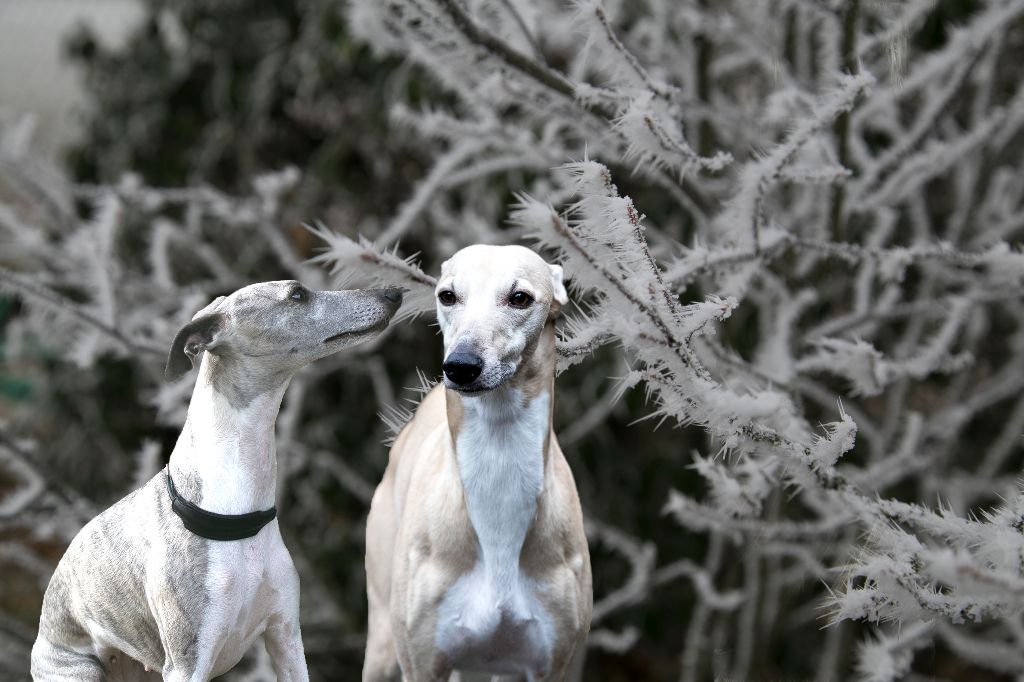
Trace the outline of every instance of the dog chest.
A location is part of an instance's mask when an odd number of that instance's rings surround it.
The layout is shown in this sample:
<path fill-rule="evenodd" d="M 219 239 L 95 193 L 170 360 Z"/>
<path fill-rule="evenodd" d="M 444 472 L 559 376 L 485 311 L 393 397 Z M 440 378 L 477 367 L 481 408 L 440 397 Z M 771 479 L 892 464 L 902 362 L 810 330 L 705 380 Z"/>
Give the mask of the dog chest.
<path fill-rule="evenodd" d="M 498 402 L 481 401 L 467 406 L 467 417 L 457 438 L 457 459 L 469 520 L 477 540 L 477 558 L 472 570 L 460 576 L 444 594 L 438 612 L 436 646 L 456 668 L 497 674 L 528 673 L 540 676 L 549 669 L 553 642 L 553 622 L 538 598 L 539 585 L 520 570 L 520 557 L 524 542 L 533 523 L 545 479 L 544 440 L 548 434 L 549 396 L 544 393 L 525 405 L 516 391 L 509 400 Z"/>
<path fill-rule="evenodd" d="M 437 648 L 456 669 L 497 674 L 530 674 L 543 677 L 550 669 L 554 635 L 554 622 L 537 597 L 538 585 L 525 575 L 516 575 L 512 584 L 496 584 L 481 561 L 471 572 L 460 577 L 445 593 L 438 611 L 436 638 Z"/>
<path fill-rule="evenodd" d="M 273 566 L 280 562 L 275 554 L 285 548 L 274 546 L 274 534 L 265 530 L 249 540 L 213 544 L 210 553 L 210 569 L 207 587 L 212 598 L 200 637 L 219 644 L 219 653 L 213 669 L 216 675 L 226 671 L 236 664 L 263 630 L 274 605 L 280 602 L 274 595 L 279 586 L 274 585 Z"/>
<path fill-rule="evenodd" d="M 514 390 L 509 399 L 493 404 L 486 402 L 472 403 L 467 406 L 465 420 L 456 442 L 459 474 L 464 492 L 468 515 L 479 544 L 479 553 L 486 572 L 498 584 L 518 573 L 519 554 L 536 512 L 538 498 L 543 490 L 545 473 L 544 443 L 548 433 L 549 396 L 543 393 L 521 409 L 522 397 Z"/>

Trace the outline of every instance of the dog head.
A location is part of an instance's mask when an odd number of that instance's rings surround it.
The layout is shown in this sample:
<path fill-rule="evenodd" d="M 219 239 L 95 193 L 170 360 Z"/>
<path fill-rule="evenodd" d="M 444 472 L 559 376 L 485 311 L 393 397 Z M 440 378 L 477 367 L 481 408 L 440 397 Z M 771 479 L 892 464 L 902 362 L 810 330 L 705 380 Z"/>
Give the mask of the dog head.
<path fill-rule="evenodd" d="M 169 380 L 177 379 L 194 366 L 198 357 L 204 350 L 219 355 L 260 359 L 269 372 L 292 372 L 311 362 L 373 337 L 384 330 L 401 304 L 402 294 L 399 289 L 334 291 L 313 291 L 293 280 L 253 283 L 225 297 L 220 297 L 200 311 L 177 334 L 171 346 L 165 369 L 165 377 Z"/>
<path fill-rule="evenodd" d="M 475 245 L 462 249 L 443 265 L 436 289 L 438 321 L 444 337 L 445 359 L 443 366 L 446 386 L 465 394 L 481 393 L 497 388 L 517 373 L 525 350 L 539 337 L 545 326 L 568 301 L 561 266 L 549 264 L 531 250 L 520 246 Z"/>

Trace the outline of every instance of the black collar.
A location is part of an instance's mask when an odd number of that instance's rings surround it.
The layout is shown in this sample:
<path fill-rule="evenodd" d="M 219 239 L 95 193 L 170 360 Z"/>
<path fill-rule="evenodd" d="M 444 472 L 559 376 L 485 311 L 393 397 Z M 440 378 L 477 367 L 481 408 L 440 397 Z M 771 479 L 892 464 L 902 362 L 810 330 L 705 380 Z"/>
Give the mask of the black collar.
<path fill-rule="evenodd" d="M 267 524 L 277 516 L 276 507 L 266 510 L 237 515 L 227 515 L 207 511 L 180 496 L 173 483 L 168 467 L 166 471 L 167 486 L 174 513 L 181 519 L 185 527 L 194 534 L 211 540 L 224 541 L 240 540 L 254 536 Z"/>

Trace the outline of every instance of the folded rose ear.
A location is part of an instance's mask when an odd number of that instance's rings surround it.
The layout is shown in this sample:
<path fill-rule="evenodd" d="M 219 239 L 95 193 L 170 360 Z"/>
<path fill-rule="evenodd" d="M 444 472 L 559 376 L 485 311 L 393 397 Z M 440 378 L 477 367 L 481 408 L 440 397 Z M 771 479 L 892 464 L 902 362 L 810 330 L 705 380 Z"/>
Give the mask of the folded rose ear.
<path fill-rule="evenodd" d="M 193 321 L 210 314 L 216 311 L 224 300 L 226 300 L 226 296 L 219 296 L 209 304 L 195 314 L 192 318 Z"/>
<path fill-rule="evenodd" d="M 552 288 L 553 288 L 553 300 L 560 306 L 568 304 L 568 297 L 563 280 L 563 270 L 560 265 L 550 264 Z"/>
<path fill-rule="evenodd" d="M 226 316 L 220 313 L 213 313 L 196 317 L 179 331 L 172 342 L 165 367 L 164 375 L 166 380 L 173 381 L 179 378 L 195 366 L 196 359 L 201 352 L 213 349 L 222 336 L 226 327 Z"/>

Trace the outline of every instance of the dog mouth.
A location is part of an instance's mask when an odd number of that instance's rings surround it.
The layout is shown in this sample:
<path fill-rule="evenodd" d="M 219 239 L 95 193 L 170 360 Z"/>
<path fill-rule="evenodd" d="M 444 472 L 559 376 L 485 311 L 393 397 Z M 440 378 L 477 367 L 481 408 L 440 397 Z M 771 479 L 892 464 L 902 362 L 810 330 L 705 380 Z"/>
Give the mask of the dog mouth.
<path fill-rule="evenodd" d="M 497 386 L 461 386 L 446 380 L 447 387 L 461 394 L 466 394 L 468 395 L 485 393 L 494 390 Z"/>
<path fill-rule="evenodd" d="M 484 383 L 479 380 L 469 383 L 460 385 L 452 381 L 446 376 L 444 378 L 445 386 L 463 395 L 477 395 L 489 393 L 506 385 L 508 381 L 513 377 L 510 373 L 509 375 L 500 377 L 499 380 L 493 383 Z"/>
<path fill-rule="evenodd" d="M 368 327 L 358 330 L 350 330 L 339 333 L 324 339 L 323 343 L 326 344 L 342 340 L 357 338 L 382 331 L 388 326 L 389 320 L 384 319 Z"/>

